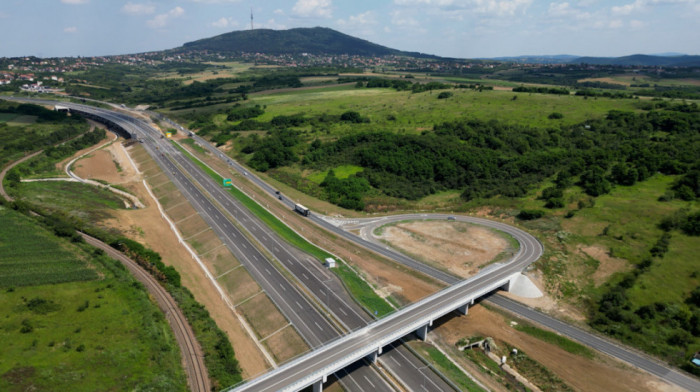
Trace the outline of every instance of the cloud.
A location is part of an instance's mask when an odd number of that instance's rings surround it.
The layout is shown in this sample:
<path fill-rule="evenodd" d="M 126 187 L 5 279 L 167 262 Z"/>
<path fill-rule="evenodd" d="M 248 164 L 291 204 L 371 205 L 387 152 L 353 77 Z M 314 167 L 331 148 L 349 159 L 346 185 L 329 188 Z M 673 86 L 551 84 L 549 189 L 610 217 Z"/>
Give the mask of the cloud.
<path fill-rule="evenodd" d="M 392 25 L 399 26 L 413 27 L 419 25 L 419 23 L 416 19 L 409 15 L 407 15 L 401 11 L 395 10 L 390 13 Z"/>
<path fill-rule="evenodd" d="M 652 7 L 657 6 L 666 6 L 681 5 L 685 4 L 690 5 L 694 5 L 699 2 L 696 0 L 635 0 L 634 2 L 619 6 L 615 6 L 611 7 L 611 12 L 616 15 L 628 15 L 633 13 L 647 10 Z"/>
<path fill-rule="evenodd" d="M 623 27 L 623 21 L 618 19 L 614 19 L 609 22 L 608 27 L 612 29 L 617 29 Z"/>
<path fill-rule="evenodd" d="M 644 7 L 644 2 L 638 0 L 633 3 L 631 3 L 619 6 L 614 6 L 611 8 L 611 12 L 616 15 L 628 15 L 639 10 Z"/>
<path fill-rule="evenodd" d="M 377 23 L 375 15 L 373 11 L 367 11 L 353 16 L 352 15 L 345 20 L 342 19 L 338 20 L 338 23 L 344 25 L 362 25 L 375 24 Z"/>
<path fill-rule="evenodd" d="M 239 0 L 189 0 L 190 2 L 199 3 L 215 4 L 222 3 L 237 3 L 241 1 Z"/>
<path fill-rule="evenodd" d="M 151 14 L 155 12 L 155 6 L 151 4 L 141 4 L 129 2 L 122 7 L 121 11 L 127 14 L 134 15 L 146 15 Z"/>
<path fill-rule="evenodd" d="M 639 20 L 630 20 L 629 25 L 631 29 L 641 29 L 647 26 L 647 23 Z"/>
<path fill-rule="evenodd" d="M 91 0 L 61 0 L 62 3 L 67 4 L 76 5 L 89 3 L 88 2 Z"/>
<path fill-rule="evenodd" d="M 264 22 L 259 25 L 256 22 L 256 28 L 266 28 L 276 30 L 282 30 L 287 28 L 286 25 L 277 22 L 273 19 L 270 19 L 266 22 Z"/>
<path fill-rule="evenodd" d="M 211 26 L 218 28 L 225 28 L 234 27 L 238 26 L 238 22 L 232 18 L 223 17 L 211 23 Z"/>
<path fill-rule="evenodd" d="M 147 21 L 148 26 L 155 29 L 160 28 L 164 28 L 168 24 L 170 20 L 183 16 L 185 13 L 184 9 L 178 6 L 165 13 L 156 15 L 154 18 Z"/>
<path fill-rule="evenodd" d="M 404 6 L 418 6 L 429 7 L 457 13 L 466 11 L 499 16 L 513 15 L 518 12 L 525 10 L 532 4 L 533 0 L 394 0 L 394 4 Z"/>
<path fill-rule="evenodd" d="M 582 10 L 577 7 L 572 7 L 567 1 L 562 3 L 550 3 L 547 13 L 547 16 L 554 18 L 564 18 L 568 20 L 574 19 L 579 20 L 586 20 L 591 18 L 591 13 Z"/>
<path fill-rule="evenodd" d="M 319 17 L 328 18 L 332 17 L 331 0 L 298 0 L 292 9 L 293 14 L 297 16 L 304 17 Z"/>
<path fill-rule="evenodd" d="M 73 26 L 69 26 L 71 27 L 66 27 L 62 30 L 66 33 L 76 33 L 78 31 L 77 27 Z"/>

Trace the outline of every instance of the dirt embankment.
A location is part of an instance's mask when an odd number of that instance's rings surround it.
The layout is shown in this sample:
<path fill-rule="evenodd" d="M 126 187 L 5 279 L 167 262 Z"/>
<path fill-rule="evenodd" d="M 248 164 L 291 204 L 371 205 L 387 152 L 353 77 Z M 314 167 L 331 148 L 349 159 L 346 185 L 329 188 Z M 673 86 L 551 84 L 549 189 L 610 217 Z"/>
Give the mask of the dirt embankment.
<path fill-rule="evenodd" d="M 467 278 L 478 273 L 480 268 L 498 258 L 503 253 L 509 250 L 509 244 L 502 236 L 489 229 L 461 222 L 435 221 L 410 221 L 384 227 L 379 238 L 408 254 L 414 255 L 425 261 L 448 270 L 457 275 Z"/>
<path fill-rule="evenodd" d="M 162 256 L 164 263 L 175 266 L 182 276 L 182 282 L 194 295 L 197 301 L 204 305 L 218 325 L 228 336 L 234 348 L 245 378 L 262 373 L 268 369 L 267 363 L 255 344 L 246 333 L 236 316 L 231 312 L 216 290 L 210 283 L 204 273 L 174 234 L 167 223 L 161 216 L 159 210 L 143 184 L 143 175 L 138 172 L 129 159 L 129 154 L 137 162 L 137 156 L 148 160 L 146 152 L 137 145 L 125 149 L 120 142 L 113 145 L 77 162 L 75 169 L 76 173 L 82 176 L 102 180 L 125 187 L 145 204 L 147 208 L 136 210 L 117 210 L 109 212 L 115 217 L 101 223 L 106 226 L 117 230 L 139 241 L 147 244 Z M 159 179 L 167 180 L 167 176 L 161 175 Z"/>

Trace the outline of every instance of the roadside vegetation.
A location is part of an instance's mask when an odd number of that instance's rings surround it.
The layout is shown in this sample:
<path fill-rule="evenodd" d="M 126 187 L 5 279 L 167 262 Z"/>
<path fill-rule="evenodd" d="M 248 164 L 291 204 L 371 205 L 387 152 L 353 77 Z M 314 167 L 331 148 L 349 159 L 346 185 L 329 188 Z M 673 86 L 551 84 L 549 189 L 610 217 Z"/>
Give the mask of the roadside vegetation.
<path fill-rule="evenodd" d="M 87 123 L 80 118 L 67 116 L 62 113 L 52 111 L 36 105 L 18 104 L 4 101 L 0 101 L 0 167 L 11 161 L 21 157 L 24 153 L 34 151 L 51 146 L 78 136 L 87 131 L 89 127 Z"/>

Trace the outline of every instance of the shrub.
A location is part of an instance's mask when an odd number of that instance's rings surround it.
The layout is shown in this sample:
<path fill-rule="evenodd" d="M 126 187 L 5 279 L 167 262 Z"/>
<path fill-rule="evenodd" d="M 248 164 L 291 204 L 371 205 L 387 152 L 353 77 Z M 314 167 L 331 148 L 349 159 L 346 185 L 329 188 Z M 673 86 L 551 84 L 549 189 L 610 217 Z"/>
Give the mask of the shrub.
<path fill-rule="evenodd" d="M 518 219 L 525 220 L 531 220 L 538 219 L 544 216 L 544 211 L 538 210 L 521 210 L 519 214 L 517 216 Z"/>

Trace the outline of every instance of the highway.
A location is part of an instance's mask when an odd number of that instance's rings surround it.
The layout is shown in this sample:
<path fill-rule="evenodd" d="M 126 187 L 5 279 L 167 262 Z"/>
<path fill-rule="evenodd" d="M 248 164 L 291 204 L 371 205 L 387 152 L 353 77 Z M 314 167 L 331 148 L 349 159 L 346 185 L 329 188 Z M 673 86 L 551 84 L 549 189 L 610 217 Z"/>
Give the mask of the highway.
<path fill-rule="evenodd" d="M 165 140 L 160 138 L 160 133 L 142 122 L 125 115 L 80 105 L 72 105 L 104 117 L 125 127 L 128 131 L 146 140 L 145 147 L 194 207 L 263 288 L 277 306 L 296 328 L 311 347 L 316 347 L 339 337 L 342 332 L 360 328 L 373 319 L 350 298 L 340 281 L 322 267 L 318 261 L 286 243 L 212 179 Z M 403 346 L 398 346 L 382 357 L 382 364 L 410 390 L 415 390 L 410 386 L 426 384 L 434 391 L 454 391 L 455 389 L 435 373 Z M 336 375 L 347 389 L 353 391 L 395 390 L 372 367 L 355 365 L 349 374 L 344 369 Z M 246 236 L 232 223 L 234 219 L 247 229 L 248 233 L 291 274 L 313 296 L 317 303 L 324 304 L 324 313 L 331 313 L 339 325 L 334 325 L 323 319 L 318 310 L 276 269 L 275 265 L 265 258 L 251 243 L 236 244 Z M 267 264 L 261 267 L 261 260 Z"/>
<path fill-rule="evenodd" d="M 504 298 L 495 296 L 492 301 L 497 304 L 524 317 L 538 322 L 576 340 L 628 362 L 689 390 L 700 390 L 700 385 L 697 380 L 669 368 L 665 365 L 656 362 L 625 348 L 589 333 L 567 325 L 559 321 Z M 321 217 L 312 215 L 311 219 L 330 230 L 350 240 L 427 274 L 448 283 L 452 284 L 460 279 L 443 272 L 417 262 L 390 249 L 363 240 L 329 223 Z M 254 176 L 250 175 L 246 169 L 222 156 L 223 159 L 227 159 L 230 165 L 242 172 L 264 189 L 273 195 L 275 190 Z M 205 142 L 200 142 L 205 148 L 210 145 Z M 174 151 L 167 151 L 171 155 Z M 217 149 L 215 153 L 221 154 Z M 519 267 L 525 268 L 525 264 Z M 567 327 L 573 329 L 568 331 Z M 291 207 L 292 202 L 288 202 Z"/>
<path fill-rule="evenodd" d="M 528 320 L 533 321 L 565 336 L 657 376 L 668 382 L 679 386 L 690 391 L 700 391 L 700 381 L 644 354 L 609 339 L 567 324 L 559 320 L 495 293 L 484 301 L 500 307 Z M 320 215 L 314 214 L 308 217 L 322 227 L 348 240 L 382 255 L 406 266 L 422 272 L 438 280 L 451 285 L 458 283 L 462 279 L 446 272 L 417 261 L 382 244 L 369 241 L 341 228 L 330 220 Z M 231 167 L 241 173 L 245 173 L 249 180 L 274 197 L 276 190 L 242 166 L 229 158 L 205 140 L 195 135 L 194 137 L 200 145 L 207 149 L 215 156 L 227 161 Z M 393 216 L 381 218 L 383 224 L 393 221 L 412 219 L 445 219 L 453 214 L 414 214 Z M 474 222 L 483 225 L 485 220 L 478 221 L 467 219 L 463 216 L 454 215 L 456 219 Z M 283 196 L 283 201 L 290 209 L 294 207 L 294 202 Z"/>
<path fill-rule="evenodd" d="M 97 109 L 95 113 L 107 118 L 129 129 L 145 140 L 143 146 L 188 200 L 199 214 L 215 232 L 260 285 L 274 303 L 297 330 L 310 347 L 317 347 L 341 336 L 341 331 L 327 320 L 321 313 L 277 268 L 238 227 L 234 220 L 223 211 L 235 211 L 232 201 L 227 199 L 223 203 L 224 209 L 212 202 L 210 194 L 203 190 L 208 185 L 220 190 L 220 184 L 209 184 L 204 186 L 193 180 L 191 176 L 209 177 L 165 140 L 159 138 L 160 133 L 139 120 L 135 120 L 130 117 Z M 392 387 L 370 367 L 362 366 L 350 374 L 337 374 L 347 389 L 363 391 L 394 391 Z M 267 248 L 276 253 L 285 248 L 281 244 L 275 245 L 270 244 Z M 245 225 L 251 222 L 243 215 L 236 219 L 240 224 Z M 239 210 L 234 215 L 241 215 Z M 268 242 L 273 239 L 265 237 Z"/>

